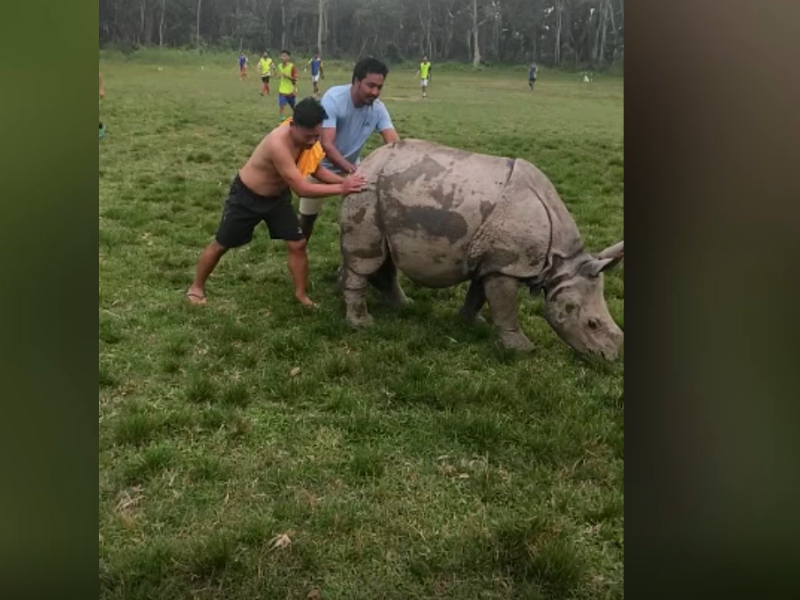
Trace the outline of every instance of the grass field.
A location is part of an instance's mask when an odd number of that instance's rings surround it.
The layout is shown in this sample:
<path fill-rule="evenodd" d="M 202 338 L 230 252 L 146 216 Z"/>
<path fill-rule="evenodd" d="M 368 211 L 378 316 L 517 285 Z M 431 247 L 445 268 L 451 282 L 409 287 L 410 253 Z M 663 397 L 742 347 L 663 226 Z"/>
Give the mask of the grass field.
<path fill-rule="evenodd" d="M 271 241 L 261 225 L 251 246 L 227 254 L 209 281 L 207 307 L 188 306 L 184 297 L 200 252 L 213 236 L 231 179 L 261 138 L 278 122 L 276 97 L 260 98 L 258 77 L 240 84 L 235 62 L 167 54 L 126 61 L 109 56 L 100 60 L 107 91 L 99 113 L 109 133 L 99 143 L 99 240 L 100 598 L 219 598 L 306 599 L 379 599 L 621 598 L 623 549 L 623 365 L 582 361 L 541 319 L 541 300 L 520 292 L 522 326 L 537 348 L 531 356 L 517 356 L 499 349 L 490 325 L 463 326 L 456 315 L 467 288 L 431 290 L 402 281 L 414 303 L 397 314 L 368 296 L 376 327 L 360 333 L 347 328 L 335 283 L 339 258 L 336 199 L 327 203 L 310 245 L 310 296 L 322 307 L 313 313 L 302 309 L 292 297 L 284 244 Z M 576 220 L 589 250 L 596 251 L 623 238 L 623 82 L 608 76 L 583 85 L 577 76 L 543 72 L 532 95 L 522 69 L 435 70 L 428 101 L 421 102 L 413 71 L 391 71 L 383 97 L 401 137 L 425 138 L 476 152 L 528 159 L 550 177 Z M 606 296 L 611 314 L 623 328 L 623 268 L 606 276 Z M 349 71 L 331 64 L 322 88 L 349 81 Z M 307 74 L 302 74 L 300 95 L 311 93 Z M 377 134 L 365 150 L 377 147 Z"/>

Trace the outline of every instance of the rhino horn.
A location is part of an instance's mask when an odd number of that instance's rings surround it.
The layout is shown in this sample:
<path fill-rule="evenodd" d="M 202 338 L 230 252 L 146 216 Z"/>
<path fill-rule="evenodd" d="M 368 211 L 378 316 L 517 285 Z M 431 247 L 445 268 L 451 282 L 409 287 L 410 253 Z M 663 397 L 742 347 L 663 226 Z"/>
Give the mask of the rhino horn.
<path fill-rule="evenodd" d="M 601 251 L 596 258 L 594 258 L 583 265 L 580 270 L 582 274 L 591 277 L 597 277 L 601 272 L 611 268 L 623 259 L 624 251 L 624 241 L 621 241 Z"/>
<path fill-rule="evenodd" d="M 618 261 L 623 258 L 624 248 L 624 241 L 621 241 L 605 249 L 598 254 L 597 258 L 601 259 L 610 258 L 615 259 Z"/>

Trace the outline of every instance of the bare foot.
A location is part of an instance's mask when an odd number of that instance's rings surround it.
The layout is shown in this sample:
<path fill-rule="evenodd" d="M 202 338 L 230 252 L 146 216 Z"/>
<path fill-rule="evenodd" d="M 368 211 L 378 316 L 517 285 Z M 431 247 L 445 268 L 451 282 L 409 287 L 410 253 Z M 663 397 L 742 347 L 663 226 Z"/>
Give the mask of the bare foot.
<path fill-rule="evenodd" d="M 306 307 L 311 308 L 318 308 L 318 305 L 308 298 L 307 295 L 296 295 L 296 299 L 300 302 Z"/>
<path fill-rule="evenodd" d="M 192 286 L 187 290 L 186 295 L 187 300 L 192 304 L 197 305 L 204 305 L 207 303 L 205 294 L 203 290 L 194 286 Z"/>

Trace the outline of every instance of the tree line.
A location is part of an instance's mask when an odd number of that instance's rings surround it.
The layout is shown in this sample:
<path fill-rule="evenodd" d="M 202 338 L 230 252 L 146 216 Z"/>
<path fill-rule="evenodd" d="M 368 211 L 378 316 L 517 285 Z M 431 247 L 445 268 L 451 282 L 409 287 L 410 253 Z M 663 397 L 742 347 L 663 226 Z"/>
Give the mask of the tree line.
<path fill-rule="evenodd" d="M 391 63 L 417 59 L 424 53 L 433 61 L 461 61 L 474 63 L 515 63 L 532 61 L 559 67 L 604 68 L 624 59 L 624 0 L 99 0 L 99 34 L 101 47 L 113 44 L 129 49 L 139 46 L 211 48 L 252 51 L 289 49 L 293 52 L 309 55 L 319 48 L 324 57 L 355 59 L 373 54 Z"/>

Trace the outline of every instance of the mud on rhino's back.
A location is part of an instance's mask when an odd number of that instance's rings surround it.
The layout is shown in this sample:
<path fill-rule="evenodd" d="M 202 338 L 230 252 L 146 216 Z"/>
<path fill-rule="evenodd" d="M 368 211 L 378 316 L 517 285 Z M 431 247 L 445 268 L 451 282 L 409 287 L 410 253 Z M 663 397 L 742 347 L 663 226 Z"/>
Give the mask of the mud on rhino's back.
<path fill-rule="evenodd" d="M 422 141 L 403 140 L 374 152 L 364 163 L 364 172 L 376 186 L 378 205 L 378 218 L 396 264 L 412 280 L 431 287 L 443 287 L 455 284 L 468 278 L 467 258 L 469 245 L 480 225 L 492 211 L 511 173 L 514 160 L 472 153 Z"/>

